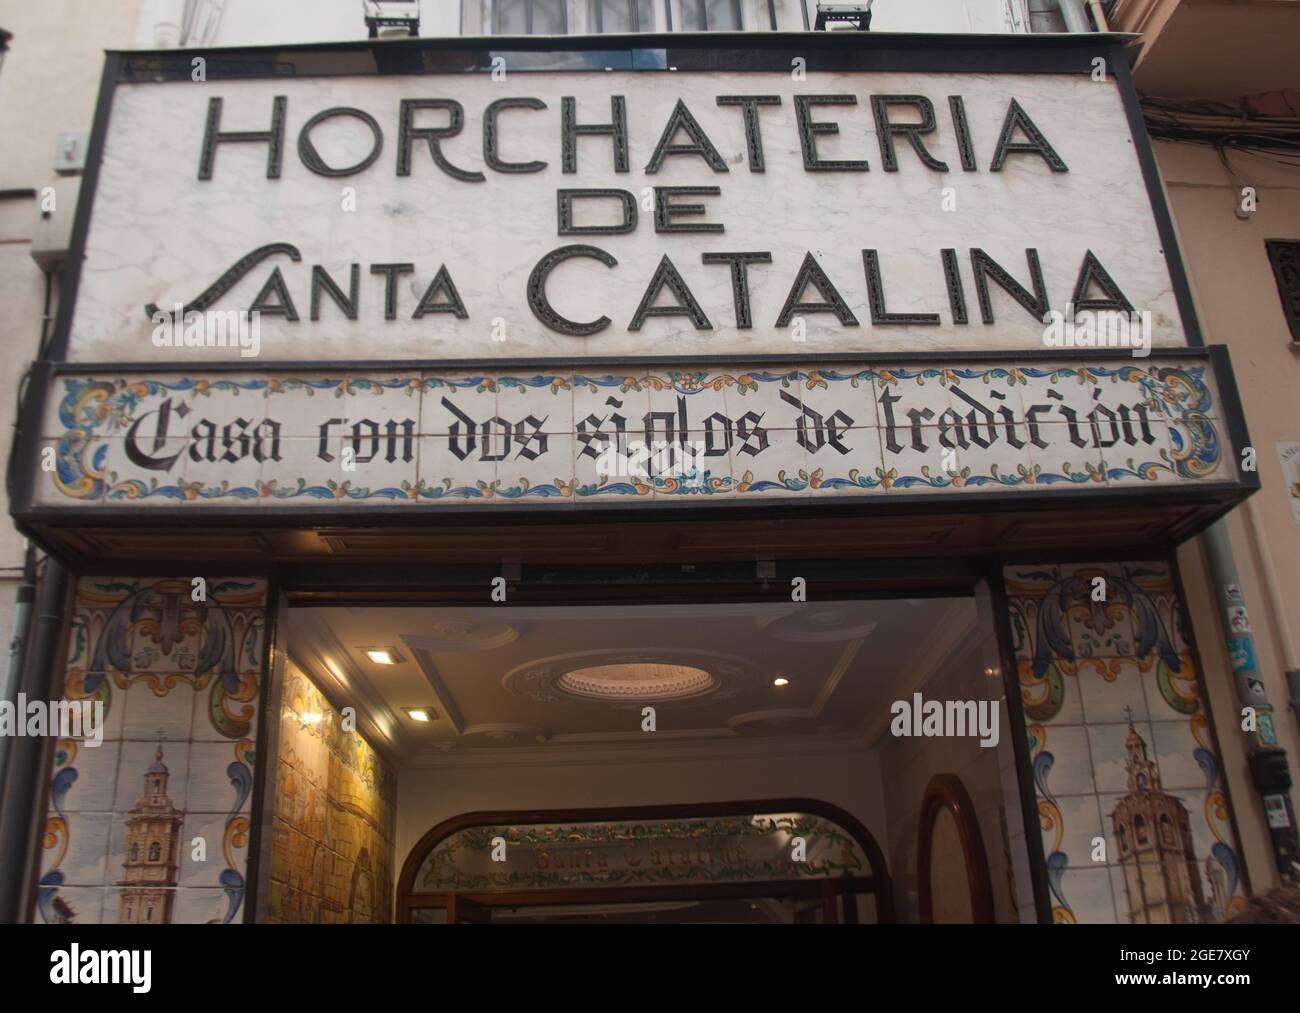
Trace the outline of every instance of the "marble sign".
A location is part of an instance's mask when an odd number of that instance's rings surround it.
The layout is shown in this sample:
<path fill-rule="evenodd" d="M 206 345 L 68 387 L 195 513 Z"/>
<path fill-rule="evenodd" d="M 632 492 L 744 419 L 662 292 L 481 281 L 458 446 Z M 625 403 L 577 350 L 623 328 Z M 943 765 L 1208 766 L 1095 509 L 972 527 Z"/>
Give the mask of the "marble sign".
<path fill-rule="evenodd" d="M 494 361 L 542 357 L 570 364 L 597 357 L 804 354 L 1042 349 L 1045 317 L 1069 308 L 1142 314 L 1154 348 L 1187 344 L 1151 203 L 1115 78 L 1074 74 L 830 73 L 597 72 L 514 73 L 500 80 L 487 73 L 120 83 L 115 86 L 66 356 L 79 362 L 212 361 L 285 362 Z M 158 317 L 177 311 L 259 313 L 258 348 L 160 342 Z"/>

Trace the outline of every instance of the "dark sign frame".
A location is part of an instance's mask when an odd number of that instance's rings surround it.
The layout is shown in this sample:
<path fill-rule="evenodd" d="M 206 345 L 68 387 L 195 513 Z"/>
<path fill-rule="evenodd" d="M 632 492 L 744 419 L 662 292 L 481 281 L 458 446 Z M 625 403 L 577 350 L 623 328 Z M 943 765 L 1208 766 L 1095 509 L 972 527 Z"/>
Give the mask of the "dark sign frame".
<path fill-rule="evenodd" d="M 1213 370 L 1222 395 L 1225 423 L 1235 448 L 1251 445 L 1225 347 L 1205 347 L 1129 66 L 1134 35 L 970 35 L 753 32 L 700 35 L 650 34 L 571 37 L 559 51 L 550 37 L 407 39 L 291 46 L 172 51 L 111 51 L 107 54 L 56 323 L 45 358 L 35 364 L 23 404 L 13 462 L 15 469 L 11 511 L 20 529 L 46 548 L 60 551 L 48 528 L 88 522 L 143 527 L 174 524 L 177 519 L 212 526 L 248 524 L 254 517 L 272 527 L 381 524 L 385 526 L 528 522 L 570 520 L 663 518 L 884 516 L 915 512 L 980 513 L 992 510 L 1084 509 L 1109 504 L 1188 502 L 1202 508 L 1191 535 L 1259 488 L 1259 474 L 1238 472 L 1232 481 L 1145 488 L 992 492 L 961 496 L 945 493 L 909 495 L 905 504 L 875 496 L 824 504 L 783 497 L 742 505 L 721 500 L 695 503 L 593 504 L 567 511 L 568 503 L 417 505 L 379 513 L 371 506 L 342 506 L 327 509 L 157 506 L 150 509 L 38 505 L 34 502 L 41 422 L 50 385 L 64 372 L 175 372 L 175 363 L 67 363 L 68 342 L 115 90 L 119 84 L 189 80 L 195 57 L 204 57 L 208 80 L 276 79 L 298 77 L 492 73 L 494 59 L 509 53 L 513 73 L 603 73 L 606 68 L 665 74 L 677 71 L 788 71 L 794 58 L 803 58 L 809 71 L 957 72 L 1090 75 L 1098 58 L 1116 79 L 1189 347 L 1151 349 L 1158 356 L 1202 361 Z M 1133 360 L 1124 349 L 938 352 L 934 353 L 843 353 L 820 355 L 606 357 L 581 360 L 584 366 L 680 364 L 893 362 L 902 364 L 1017 359 L 1027 362 Z M 455 360 L 269 362 L 258 371 L 471 368 L 485 363 Z M 492 367 L 573 365 L 562 357 L 493 360 Z M 209 373 L 248 371 L 247 361 L 202 363 Z"/>

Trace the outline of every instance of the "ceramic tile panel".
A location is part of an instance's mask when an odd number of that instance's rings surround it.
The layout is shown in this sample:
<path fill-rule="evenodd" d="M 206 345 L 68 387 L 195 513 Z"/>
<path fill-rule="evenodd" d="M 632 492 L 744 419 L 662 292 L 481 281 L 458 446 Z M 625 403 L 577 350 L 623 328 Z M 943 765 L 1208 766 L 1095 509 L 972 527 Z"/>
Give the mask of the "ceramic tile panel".
<path fill-rule="evenodd" d="M 1004 568 L 1011 641 L 1018 668 L 1046 866 L 1043 872 L 1055 922 L 1220 922 L 1235 916 L 1245 903 L 1220 760 L 1216 754 L 1190 648 L 1181 636 L 1183 611 L 1170 567 L 1163 560 L 1010 566 Z"/>
<path fill-rule="evenodd" d="M 263 580 L 207 575 L 198 584 L 192 578 L 84 577 L 77 581 L 62 695 L 68 701 L 96 700 L 105 707 L 103 744 L 62 738 L 55 750 L 37 890 L 37 920 L 49 922 L 232 922 L 242 920 L 249 827 L 248 811 L 255 763 L 256 720 L 262 685 L 266 589 Z M 252 404 L 262 395 L 244 389 L 239 395 Z M 104 888 L 95 896 L 84 891 L 90 884 Z"/>
<path fill-rule="evenodd" d="M 64 883 L 71 887 L 104 886 L 112 866 L 109 860 L 111 834 L 114 829 L 114 816 L 110 813 L 80 813 L 76 815 L 77 835 L 69 837 L 67 850 L 61 854 L 52 850 L 43 850 L 41 875 L 45 876 L 53 871 L 56 858 Z"/>
<path fill-rule="evenodd" d="M 1232 454 L 1207 365 L 1170 360 L 1114 365 L 1079 362 L 1066 365 L 961 364 L 744 366 L 594 368 L 589 372 L 279 372 L 264 378 L 156 374 L 147 379 L 60 377 L 42 437 L 52 465 L 40 474 L 36 501 L 43 505 L 302 507 L 513 504 L 571 505 L 590 498 L 656 498 L 652 482 L 588 481 L 586 463 L 569 464 L 572 455 L 612 446 L 619 454 L 700 434 L 711 449 L 728 449 L 730 477 L 719 461 L 706 492 L 744 492 L 744 499 L 1099 490 L 1133 484 L 1197 483 L 1232 478 Z M 668 503 L 694 502 L 674 489 Z"/>
<path fill-rule="evenodd" d="M 390 922 L 394 853 L 393 807 L 396 783 L 386 763 L 358 733 L 345 729 L 339 713 L 306 674 L 290 663 L 286 670 L 281 719 L 280 753 L 275 786 L 270 881 L 265 920 L 276 922 Z"/>

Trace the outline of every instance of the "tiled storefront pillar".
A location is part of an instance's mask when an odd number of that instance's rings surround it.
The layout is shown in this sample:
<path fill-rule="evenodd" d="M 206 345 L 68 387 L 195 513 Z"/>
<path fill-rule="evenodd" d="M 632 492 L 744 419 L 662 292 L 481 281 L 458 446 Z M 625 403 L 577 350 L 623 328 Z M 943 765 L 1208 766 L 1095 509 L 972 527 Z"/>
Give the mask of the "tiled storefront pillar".
<path fill-rule="evenodd" d="M 391 766 L 352 725 L 298 666 L 289 662 L 285 671 L 275 763 L 274 801 L 270 826 L 272 844 L 265 909 L 258 912 L 258 921 L 289 923 L 386 922 L 392 919 L 396 779 Z"/>
<path fill-rule="evenodd" d="M 1067 923 L 1222 921 L 1243 909 L 1245 887 L 1222 773 L 1175 579 L 1166 561 L 1064 565 L 1017 565 L 1004 568 L 1005 593 L 1022 700 L 1053 921 Z"/>
<path fill-rule="evenodd" d="M 63 688 L 64 699 L 104 703 L 103 742 L 96 746 L 88 739 L 59 739 L 51 769 L 34 919 L 39 922 L 232 922 L 243 921 L 257 730 L 263 680 L 266 585 L 263 580 L 208 576 L 199 586 L 192 578 L 84 577 L 77 581 Z"/>

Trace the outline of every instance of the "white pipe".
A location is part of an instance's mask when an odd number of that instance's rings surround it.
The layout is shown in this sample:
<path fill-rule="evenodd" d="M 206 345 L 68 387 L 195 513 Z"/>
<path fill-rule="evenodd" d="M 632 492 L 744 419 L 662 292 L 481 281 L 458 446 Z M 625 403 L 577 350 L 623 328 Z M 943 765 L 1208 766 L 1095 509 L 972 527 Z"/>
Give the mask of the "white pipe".
<path fill-rule="evenodd" d="M 159 0 L 157 9 L 158 13 L 154 26 L 154 47 L 160 49 L 172 49 L 181 47 L 185 8 L 185 0 Z"/>
<path fill-rule="evenodd" d="M 1057 0 L 1057 5 L 1062 15 L 1068 33 L 1088 33 L 1090 30 L 1084 8 L 1084 0 Z"/>

